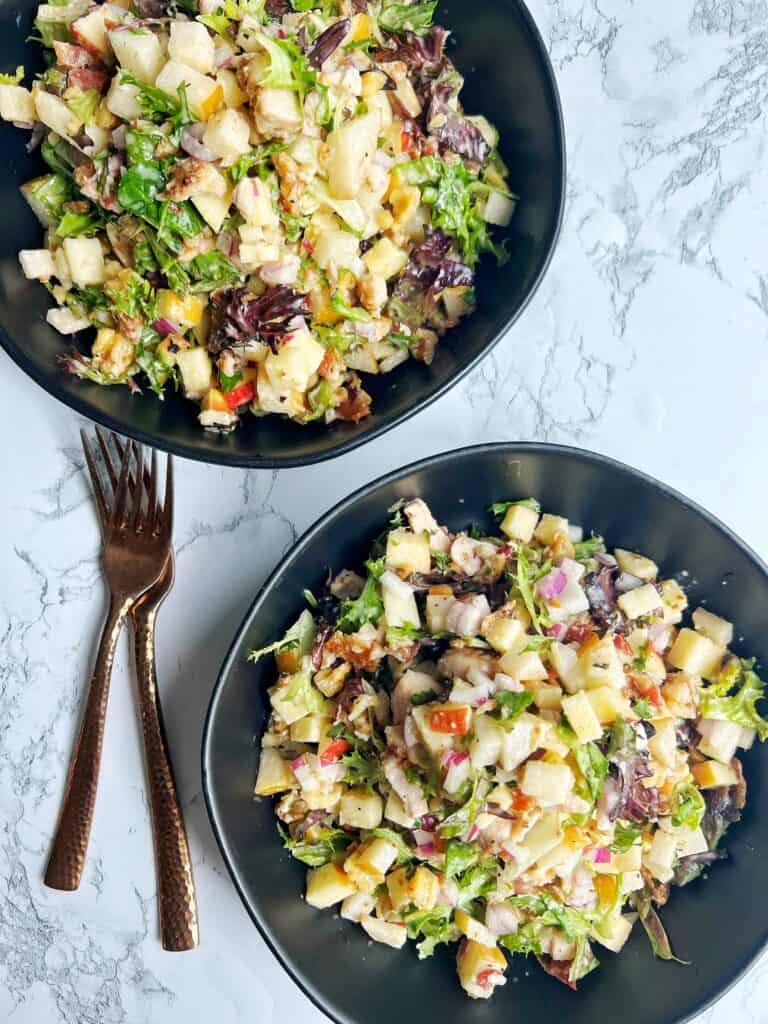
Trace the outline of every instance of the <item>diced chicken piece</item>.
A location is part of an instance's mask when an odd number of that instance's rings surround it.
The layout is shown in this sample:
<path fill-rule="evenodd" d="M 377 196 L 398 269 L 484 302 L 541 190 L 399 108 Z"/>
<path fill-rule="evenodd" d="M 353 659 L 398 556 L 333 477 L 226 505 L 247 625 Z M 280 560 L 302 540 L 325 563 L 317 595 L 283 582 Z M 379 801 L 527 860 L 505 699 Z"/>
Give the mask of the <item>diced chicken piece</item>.
<path fill-rule="evenodd" d="M 302 116 L 296 93 L 287 89 L 272 89 L 268 88 L 259 90 L 254 103 L 254 118 L 258 131 L 265 136 L 280 139 L 288 139 L 299 131 L 302 125 Z"/>

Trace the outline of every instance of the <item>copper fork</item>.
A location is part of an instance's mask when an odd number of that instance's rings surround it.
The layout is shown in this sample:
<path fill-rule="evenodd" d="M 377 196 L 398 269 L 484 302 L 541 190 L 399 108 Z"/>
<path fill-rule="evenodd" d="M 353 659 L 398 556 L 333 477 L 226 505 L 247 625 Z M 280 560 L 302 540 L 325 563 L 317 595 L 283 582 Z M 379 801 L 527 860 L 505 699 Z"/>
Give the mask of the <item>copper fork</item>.
<path fill-rule="evenodd" d="M 83 715 L 71 762 L 65 793 L 44 881 L 50 887 L 71 892 L 79 887 L 86 856 L 95 806 L 111 672 L 118 636 L 134 604 L 158 579 L 164 570 L 171 546 L 171 528 L 172 490 L 166 493 L 166 500 L 162 508 L 157 502 L 157 461 L 152 461 L 145 513 L 143 451 L 132 442 L 124 450 L 113 501 L 105 530 L 103 566 L 110 593 L 109 607 L 99 646 Z M 129 489 L 129 472 L 134 455 L 136 463 L 136 487 Z"/>
<path fill-rule="evenodd" d="M 130 614 L 135 659 L 139 708 L 145 752 L 157 871 L 159 920 L 163 948 L 170 951 L 184 951 L 199 945 L 199 928 L 194 883 L 187 837 L 178 798 L 160 707 L 155 658 L 155 626 L 158 609 L 173 585 L 174 575 L 173 551 L 171 547 L 161 576 L 133 607 Z M 83 448 L 92 479 L 102 531 L 109 522 L 109 502 L 104 493 L 93 453 L 87 439 L 83 433 Z M 118 486 L 118 472 L 114 465 L 109 443 L 97 426 L 96 433 L 106 473 L 114 494 Z M 124 457 L 126 445 L 113 433 L 111 442 L 119 458 Z M 170 513 L 172 517 L 172 463 L 169 455 L 169 483 L 166 487 L 166 501 L 171 494 Z M 144 470 L 144 488 L 149 492 L 151 488 L 151 476 Z M 129 487 L 136 487 L 135 477 L 129 476 Z"/>

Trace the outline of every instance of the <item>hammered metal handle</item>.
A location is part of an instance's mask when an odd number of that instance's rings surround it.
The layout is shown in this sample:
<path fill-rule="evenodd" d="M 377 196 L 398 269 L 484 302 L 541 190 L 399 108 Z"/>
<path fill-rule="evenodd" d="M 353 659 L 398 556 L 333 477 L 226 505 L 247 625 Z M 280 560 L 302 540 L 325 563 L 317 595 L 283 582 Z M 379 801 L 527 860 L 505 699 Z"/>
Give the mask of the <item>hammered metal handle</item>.
<path fill-rule="evenodd" d="M 112 666 L 118 638 L 126 618 L 134 602 L 133 598 L 116 598 L 112 597 L 103 629 L 80 729 L 73 754 L 61 811 L 44 879 L 45 886 L 66 891 L 78 890 L 84 867 L 95 805 Z"/>
<path fill-rule="evenodd" d="M 160 929 L 163 948 L 170 951 L 184 951 L 199 946 L 199 931 L 195 889 L 188 843 L 172 770 L 158 697 L 155 657 L 155 631 L 156 607 L 138 606 L 133 616 L 134 642 L 140 716 L 144 741 L 157 870 Z"/>

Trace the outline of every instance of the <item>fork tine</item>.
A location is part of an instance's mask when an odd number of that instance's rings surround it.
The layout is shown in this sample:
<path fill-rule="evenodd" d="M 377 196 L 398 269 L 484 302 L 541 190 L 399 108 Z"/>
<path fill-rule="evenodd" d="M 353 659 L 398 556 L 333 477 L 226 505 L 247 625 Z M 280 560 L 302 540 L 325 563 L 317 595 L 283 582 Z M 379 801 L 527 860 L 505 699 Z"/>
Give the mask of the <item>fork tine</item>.
<path fill-rule="evenodd" d="M 148 493 L 147 527 L 153 531 L 157 526 L 160 514 L 160 509 L 157 500 L 157 481 L 158 469 L 157 452 L 152 448 L 149 478 L 148 484 L 145 483 Z"/>
<path fill-rule="evenodd" d="M 95 459 L 87 436 L 84 429 L 80 429 L 81 441 L 90 478 L 95 497 L 99 517 L 102 528 L 109 522 L 109 509 L 104 492 Z"/>
<path fill-rule="evenodd" d="M 167 537 L 171 537 L 173 526 L 174 504 L 173 458 L 170 454 L 167 456 L 164 504 L 159 522 L 160 529 Z"/>
<path fill-rule="evenodd" d="M 133 492 L 132 523 L 132 527 L 134 530 L 138 529 L 142 522 L 142 502 L 144 490 L 144 452 L 143 445 L 135 445 L 136 465 L 135 482 L 135 488 Z"/>
<path fill-rule="evenodd" d="M 95 430 L 107 473 L 114 494 L 117 490 L 118 482 L 118 475 L 115 470 L 111 454 L 109 448 L 109 439 L 106 440 L 100 427 L 96 426 Z M 119 458 L 122 459 L 124 455 L 124 446 L 118 442 L 117 435 L 111 433 L 110 437 L 115 443 L 118 453 Z"/>
<path fill-rule="evenodd" d="M 121 462 L 120 473 L 115 494 L 111 523 L 111 527 L 119 527 L 125 524 L 127 517 L 127 504 L 128 478 L 132 452 L 133 441 L 125 449 Z"/>

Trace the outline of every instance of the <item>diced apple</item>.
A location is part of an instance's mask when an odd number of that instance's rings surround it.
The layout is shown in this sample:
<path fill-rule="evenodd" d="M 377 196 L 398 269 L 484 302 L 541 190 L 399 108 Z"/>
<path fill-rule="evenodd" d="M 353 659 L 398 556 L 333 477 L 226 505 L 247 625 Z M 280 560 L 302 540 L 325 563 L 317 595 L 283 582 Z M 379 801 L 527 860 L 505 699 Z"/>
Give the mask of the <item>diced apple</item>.
<path fill-rule="evenodd" d="M 109 32 L 108 37 L 113 51 L 120 65 L 141 82 L 154 85 L 165 60 L 159 40 L 152 32 L 134 28 L 126 28 L 120 27 Z"/>
<path fill-rule="evenodd" d="M 179 84 L 185 83 L 190 108 L 193 114 L 203 120 L 208 120 L 223 103 L 223 91 L 218 82 L 194 69 L 176 61 L 170 59 L 157 77 L 155 85 L 170 96 L 177 97 Z"/>
<path fill-rule="evenodd" d="M 208 74 L 214 70 L 214 41 L 205 26 L 199 22 L 193 21 L 188 22 L 170 21 L 170 36 L 168 44 L 168 57 L 184 64 L 204 74 Z"/>
<path fill-rule="evenodd" d="M 398 247 L 387 237 L 382 237 L 366 252 L 363 258 L 364 262 L 371 273 L 376 274 L 388 280 L 401 272 L 408 261 L 408 256 L 406 252 Z"/>
<path fill-rule="evenodd" d="M 64 101 L 51 93 L 40 90 L 35 94 L 36 118 L 57 134 L 71 138 L 81 127 L 82 123 L 70 110 Z"/>
<path fill-rule="evenodd" d="M 31 93 L 21 85 L 0 85 L 0 118 L 7 121 L 24 124 L 33 124 L 37 119 L 37 114 L 35 101 Z"/>
<path fill-rule="evenodd" d="M 700 606 L 693 612 L 692 617 L 695 629 L 709 639 L 719 647 L 726 647 L 733 641 L 733 624 Z"/>
<path fill-rule="evenodd" d="M 705 636 L 688 628 L 682 628 L 679 633 L 668 655 L 669 662 L 675 667 L 692 675 L 699 675 L 707 679 L 712 679 L 719 672 L 724 654 L 724 649 L 718 646 Z"/>
<path fill-rule="evenodd" d="M 526 870 L 555 848 L 559 846 L 563 839 L 563 832 L 557 811 L 550 811 L 544 813 L 527 833 L 521 843 L 521 858 L 514 866 L 508 865 L 513 877 Z"/>
<path fill-rule="evenodd" d="M 643 858 L 644 865 L 654 878 L 663 883 L 670 881 L 674 873 L 673 864 L 677 853 L 675 837 L 659 828 L 655 833 L 649 850 L 645 854 Z"/>
<path fill-rule="evenodd" d="M 413 905 L 420 910 L 431 910 L 436 905 L 439 891 L 439 883 L 436 875 L 425 866 L 420 866 L 411 874 L 409 867 L 401 867 L 388 874 L 386 880 L 388 893 L 393 908 L 396 912 L 409 905 Z"/>
<path fill-rule="evenodd" d="M 428 536 L 424 533 L 416 534 L 406 528 L 398 528 L 388 533 L 385 560 L 387 566 L 397 569 L 401 569 L 408 574 L 415 573 L 429 573 L 431 565 L 431 555 Z"/>
<path fill-rule="evenodd" d="M 376 887 L 384 881 L 384 876 L 397 858 L 397 849 L 391 844 L 382 839 L 376 838 L 366 842 L 347 857 L 344 866 L 346 872 L 360 891 L 372 893 Z"/>
<path fill-rule="evenodd" d="M 416 819 L 408 813 L 400 797 L 392 790 L 387 799 L 384 812 L 384 817 L 389 821 L 393 823 L 409 829 L 415 826 Z"/>
<path fill-rule="evenodd" d="M 224 160 L 229 161 L 233 160 L 250 149 L 249 137 L 250 133 L 250 125 L 247 118 L 240 111 L 224 108 L 216 113 L 208 120 L 203 137 L 203 142 L 211 151 Z"/>
<path fill-rule="evenodd" d="M 572 647 L 557 642 L 551 644 L 549 655 L 550 664 L 555 670 L 567 692 L 574 693 L 583 688 L 585 681 L 579 663 L 577 651 Z"/>
<path fill-rule="evenodd" d="M 663 602 L 664 623 L 675 625 L 681 621 L 683 613 L 688 605 L 687 596 L 675 579 L 664 580 L 660 585 Z"/>
<path fill-rule="evenodd" d="M 453 746 L 453 736 L 449 733 L 439 732 L 432 729 L 430 723 L 430 717 L 432 709 L 427 705 L 415 707 L 412 713 L 415 726 L 420 739 L 429 752 L 436 755 Z"/>
<path fill-rule="evenodd" d="M 617 602 L 620 608 L 629 619 L 637 619 L 661 610 L 663 602 L 661 596 L 653 584 L 648 583 L 635 589 L 622 594 L 618 597 Z"/>
<path fill-rule="evenodd" d="M 550 683 L 542 681 L 533 684 L 530 688 L 534 698 L 534 702 L 539 709 L 546 710 L 560 710 L 563 705 L 563 691 L 561 687 L 555 683 Z"/>
<path fill-rule="evenodd" d="M 407 925 L 394 922 L 388 922 L 370 915 L 365 915 L 360 918 L 360 924 L 369 936 L 373 940 L 397 949 L 402 948 L 407 939 Z"/>
<path fill-rule="evenodd" d="M 538 720 L 535 716 L 524 714 L 514 722 L 511 728 L 503 728 L 501 742 L 501 766 L 506 771 L 512 771 L 534 752 L 539 745 L 540 729 Z M 480 719 L 476 718 L 475 730 Z"/>
<path fill-rule="evenodd" d="M 326 909 L 340 902 L 355 893 L 356 889 L 354 884 L 341 867 L 331 862 L 315 869 L 311 869 L 307 872 L 306 903 L 317 909 Z"/>
<path fill-rule="evenodd" d="M 383 813 L 383 802 L 378 793 L 357 787 L 347 790 L 340 802 L 339 822 L 341 826 L 368 830 L 376 828 L 381 824 Z"/>
<path fill-rule="evenodd" d="M 229 213 L 231 202 L 231 193 L 229 189 L 224 196 L 217 196 L 210 193 L 202 193 L 191 197 L 191 201 L 206 222 L 214 231 L 218 232 Z"/>
<path fill-rule="evenodd" d="M 611 853 L 610 860 L 602 863 L 594 862 L 592 866 L 596 874 L 617 874 L 640 870 L 642 864 L 643 848 L 639 842 L 622 853 Z"/>
<path fill-rule="evenodd" d="M 501 670 L 515 680 L 522 681 L 533 681 L 546 679 L 549 675 L 538 653 L 534 651 L 528 651 L 519 653 L 509 652 L 503 655 L 500 661 Z"/>
<path fill-rule="evenodd" d="M 268 376 L 278 388 L 305 391 L 309 385 L 310 379 L 316 372 L 325 357 L 325 349 L 307 330 L 293 332 L 281 345 L 277 353 L 270 352 L 264 363 Z"/>
<path fill-rule="evenodd" d="M 57 275 L 52 253 L 46 249 L 38 250 L 20 250 L 19 255 L 19 261 L 25 277 L 32 280 L 46 281 Z"/>
<path fill-rule="evenodd" d="M 604 919 L 599 930 L 592 931 L 592 938 L 609 950 L 615 953 L 619 953 L 629 938 L 634 924 L 637 919 L 638 914 L 619 914 L 608 919 Z"/>
<path fill-rule="evenodd" d="M 427 624 L 431 632 L 435 633 L 445 631 L 446 627 L 446 616 L 449 609 L 455 602 L 455 598 L 452 593 L 447 594 L 428 594 L 426 600 L 426 616 Z"/>
<path fill-rule="evenodd" d="M 539 513 L 531 507 L 521 504 L 517 504 L 510 507 L 506 512 L 500 526 L 501 532 L 511 539 L 527 544 L 531 541 L 539 519 Z"/>
<path fill-rule="evenodd" d="M 516 205 L 515 199 L 498 192 L 491 192 L 488 196 L 483 211 L 483 219 L 488 223 L 504 227 L 508 226 L 514 213 Z"/>
<path fill-rule="evenodd" d="M 296 742 L 305 743 L 319 743 L 333 720 L 329 717 L 321 715 L 310 714 L 294 722 L 290 727 L 290 738 Z"/>
<path fill-rule="evenodd" d="M 669 769 L 677 768 L 678 761 L 677 752 L 675 723 L 673 718 L 654 718 L 653 725 L 656 733 L 648 739 L 648 746 L 653 757 L 665 767 Z"/>
<path fill-rule="evenodd" d="M 382 575 L 380 582 L 386 622 L 389 627 L 401 627 L 409 624 L 416 627 L 420 626 L 420 618 L 414 592 L 411 587 L 390 570 L 386 570 Z"/>
<path fill-rule="evenodd" d="M 726 720 L 702 719 L 698 724 L 698 729 L 702 737 L 698 745 L 699 751 L 707 756 L 728 765 L 735 754 L 741 738 L 742 727 L 736 723 Z"/>
<path fill-rule="evenodd" d="M 141 117 L 142 110 L 138 101 L 139 89 L 134 84 L 120 82 L 118 75 L 113 80 L 106 98 L 106 105 L 108 110 L 117 117 L 127 121 L 132 121 Z"/>
<path fill-rule="evenodd" d="M 564 802 L 573 789 L 574 781 L 574 774 L 566 764 L 551 764 L 539 759 L 539 761 L 529 761 L 524 767 L 520 784 L 521 790 L 526 794 L 535 798 L 543 806 L 554 806 Z"/>
<path fill-rule="evenodd" d="M 645 882 L 641 872 L 639 870 L 622 873 L 620 881 L 620 891 L 622 895 L 628 895 L 644 888 Z"/>
<path fill-rule="evenodd" d="M 600 641 L 586 645 L 580 654 L 578 660 L 580 670 L 586 689 L 596 689 L 605 686 L 621 689 L 625 683 L 625 677 L 621 661 L 611 636 L 605 636 Z"/>
<path fill-rule="evenodd" d="M 288 139 L 300 131 L 302 124 L 302 113 L 296 94 L 293 90 L 278 88 L 260 88 L 253 105 L 254 114 L 257 127 L 262 134 L 269 135 L 279 139 Z"/>
<path fill-rule="evenodd" d="M 330 133 L 327 139 L 328 151 L 327 168 L 329 187 L 332 194 L 340 198 L 354 198 L 359 192 L 362 186 L 364 177 L 370 166 L 376 150 L 380 121 L 378 113 L 368 113 L 350 121 Z"/>
<path fill-rule="evenodd" d="M 76 237 L 64 239 L 63 248 L 72 279 L 79 286 L 92 286 L 103 284 L 105 277 L 105 270 L 103 254 L 100 242 L 97 238 Z"/>
<path fill-rule="evenodd" d="M 490 947 L 496 947 L 496 936 L 482 923 L 462 910 L 456 910 L 454 914 L 454 920 L 459 929 L 466 937 L 474 942 Z"/>
<path fill-rule="evenodd" d="M 111 59 L 112 51 L 105 23 L 106 6 L 100 6 L 71 23 L 70 31 L 74 41 L 89 52 L 105 61 Z"/>
<path fill-rule="evenodd" d="M 284 760 L 278 751 L 273 748 L 263 748 L 260 755 L 258 774 L 255 786 L 255 795 L 262 796 L 269 796 L 293 788 L 298 784 L 288 761 Z"/>
<path fill-rule="evenodd" d="M 238 108 L 244 105 L 247 100 L 247 95 L 240 87 L 235 72 L 229 69 L 219 69 L 216 74 L 216 79 L 222 88 L 224 100 L 224 104 L 229 108 Z"/>
<path fill-rule="evenodd" d="M 562 517 L 545 513 L 541 517 L 533 535 L 535 539 L 545 545 L 551 545 L 558 537 L 569 538 L 569 523 L 567 519 Z"/>
<path fill-rule="evenodd" d="M 585 692 L 599 723 L 604 726 L 613 724 L 617 719 L 626 715 L 629 709 L 626 700 L 616 688 L 609 686 L 602 686 Z"/>
<path fill-rule="evenodd" d="M 734 786 L 739 780 L 738 775 L 735 769 L 730 766 L 713 760 L 692 764 L 691 771 L 698 786 L 702 789 L 708 789 L 723 786 Z"/>
<path fill-rule="evenodd" d="M 494 618 L 490 626 L 483 634 L 485 638 L 497 652 L 504 654 L 519 651 L 527 644 L 526 632 L 520 619 L 509 617 Z"/>
<path fill-rule="evenodd" d="M 181 375 L 185 393 L 189 397 L 200 397 L 209 389 L 212 371 L 212 365 L 210 357 L 206 349 L 202 347 L 198 347 L 177 353 L 177 362 Z"/>
<path fill-rule="evenodd" d="M 697 717 L 697 703 L 696 696 L 698 692 L 698 681 L 681 672 L 674 672 L 667 677 L 669 681 L 661 687 L 661 692 L 668 709 L 674 717 L 691 719 Z"/>
<path fill-rule="evenodd" d="M 643 555 L 622 549 L 615 549 L 614 554 L 621 570 L 647 582 L 655 580 L 658 574 L 658 567 L 655 562 Z"/>
<path fill-rule="evenodd" d="M 505 733 L 496 720 L 487 715 L 476 715 L 474 721 L 473 734 L 470 740 L 469 747 L 470 758 L 473 769 L 477 770 L 494 765 L 498 762 L 501 752 L 502 743 Z"/>
<path fill-rule="evenodd" d="M 589 700 L 585 691 L 581 691 L 573 695 L 564 697 L 562 701 L 562 708 L 571 726 L 580 742 L 584 743 L 600 739 L 602 735 L 602 727 Z"/>
<path fill-rule="evenodd" d="M 90 321 L 85 317 L 75 315 L 69 308 L 50 308 L 46 315 L 46 321 L 60 333 L 64 335 L 70 335 L 86 329 L 91 326 Z"/>
<path fill-rule="evenodd" d="M 355 234 L 339 229 L 335 230 L 324 231 L 317 241 L 313 254 L 314 259 L 322 269 L 328 269 L 332 264 L 338 267 L 348 266 L 358 258 L 359 241 Z"/>
<path fill-rule="evenodd" d="M 340 910 L 340 914 L 341 918 L 358 923 L 362 916 L 370 914 L 374 907 L 375 901 L 371 895 L 359 892 L 355 892 L 343 900 Z"/>
<path fill-rule="evenodd" d="M 467 938 L 460 944 L 457 955 L 457 971 L 460 983 L 469 996 L 473 998 L 485 998 L 490 997 L 493 987 L 489 982 L 496 975 L 497 983 L 501 981 L 507 964 L 504 954 L 496 947 L 487 946 Z"/>

